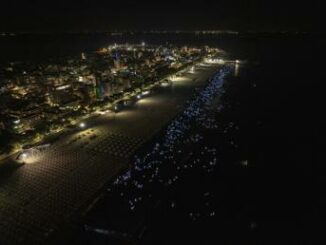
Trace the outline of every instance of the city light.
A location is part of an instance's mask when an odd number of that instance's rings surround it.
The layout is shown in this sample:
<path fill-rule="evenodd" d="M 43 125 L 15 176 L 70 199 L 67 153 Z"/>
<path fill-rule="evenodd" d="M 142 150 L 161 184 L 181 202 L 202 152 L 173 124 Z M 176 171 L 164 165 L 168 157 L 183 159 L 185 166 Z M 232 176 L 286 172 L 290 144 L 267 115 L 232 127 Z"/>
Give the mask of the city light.
<path fill-rule="evenodd" d="M 226 62 L 221 58 L 208 58 L 207 57 L 206 62 L 209 63 L 223 64 Z"/>
<path fill-rule="evenodd" d="M 215 81 L 207 80 L 206 76 L 213 74 L 213 70 L 203 71 L 203 76 L 194 58 L 188 58 L 192 53 L 185 53 L 183 59 L 177 63 L 174 67 L 170 67 L 171 61 L 165 61 L 162 57 L 170 53 L 174 54 L 177 59 L 182 53 L 178 54 L 177 48 L 167 48 L 163 51 L 156 50 L 151 55 L 148 48 L 141 48 L 135 52 L 135 59 L 129 46 L 130 52 L 125 51 L 129 48 L 118 44 L 117 49 L 108 55 L 90 54 L 79 70 L 77 66 L 68 71 L 69 77 L 62 76 L 51 78 L 52 87 L 42 90 L 49 100 L 44 111 L 49 111 L 50 117 L 56 118 L 55 123 L 51 122 L 49 132 L 53 133 L 63 131 L 54 147 L 49 151 L 44 151 L 36 146 L 30 148 L 18 149 L 16 161 L 21 165 L 26 164 L 21 168 L 32 174 L 35 167 L 35 184 L 44 185 L 36 178 L 40 175 L 49 174 L 49 178 L 42 178 L 41 181 L 48 181 L 50 188 L 53 181 L 53 175 L 57 179 L 63 176 L 68 179 L 72 168 L 77 170 L 81 181 L 94 182 L 95 178 L 110 178 L 101 173 L 108 173 L 108 169 L 104 169 L 100 161 L 106 161 L 106 154 L 117 156 L 112 160 L 126 158 L 137 161 L 130 164 L 132 169 L 141 173 L 145 170 L 149 170 L 149 175 L 132 183 L 137 189 L 141 189 L 150 181 L 159 180 L 157 164 L 151 161 L 150 157 L 155 157 L 159 161 L 164 159 L 174 161 L 177 155 L 170 154 L 178 141 L 182 142 L 182 138 L 193 119 L 199 120 L 202 111 L 201 107 L 210 101 L 218 87 L 220 81 L 217 76 Z M 185 110 L 180 110 L 181 117 L 177 116 L 166 130 L 163 140 L 158 143 L 157 150 L 149 148 L 149 158 L 144 160 L 132 157 L 134 150 L 141 146 L 159 129 L 169 121 L 172 114 L 175 118 L 175 107 L 185 103 Z M 180 92 L 187 84 L 191 89 L 197 78 L 212 84 L 200 94 L 195 93 L 196 97 L 192 97 L 193 89 Z M 98 58 L 105 59 L 107 68 L 100 72 L 93 67 L 94 56 Z M 136 198 L 131 195 L 129 205 L 131 211 L 145 198 L 141 196 Z M 114 62 L 108 62 L 117 57 L 124 68 L 120 70 L 112 70 Z M 89 175 L 89 170 L 80 164 L 83 160 L 93 167 L 94 175 Z M 197 142 L 201 137 L 197 135 L 189 135 L 188 141 Z M 177 174 L 166 181 L 167 185 L 172 185 L 178 178 Z M 213 158 L 205 166 L 209 172 L 215 163 Z M 24 127 L 24 120 L 18 126 L 14 121 L 20 117 L 16 117 L 10 122 L 15 126 Z M 38 113 L 43 116 L 43 108 L 39 112 L 32 107 L 31 113 Z M 54 212 L 61 212 L 57 207 L 61 205 L 53 205 Z M 187 74 L 190 70 L 194 72 L 196 69 L 197 76 Z M 205 155 L 212 154 L 210 148 L 205 151 Z M 39 131 L 39 135 L 46 136 L 47 132 Z M 137 130 L 127 131 L 135 125 Z M 135 66 L 128 60 L 137 61 Z M 170 206 L 174 208 L 177 204 L 173 202 Z M 168 70 L 160 70 L 161 65 Z M 80 193 L 84 188 L 76 189 Z M 45 143 L 40 140 L 37 145 Z M 160 90 L 160 86 L 168 88 Z M 106 114 L 108 108 L 110 108 L 110 113 Z M 24 178 L 28 181 L 33 178 Z M 141 128 L 135 124 L 140 123 Z M 142 67 L 142 62 L 147 65 Z M 122 181 L 128 180 L 122 177 Z M 184 166 L 188 168 L 189 164 Z"/>

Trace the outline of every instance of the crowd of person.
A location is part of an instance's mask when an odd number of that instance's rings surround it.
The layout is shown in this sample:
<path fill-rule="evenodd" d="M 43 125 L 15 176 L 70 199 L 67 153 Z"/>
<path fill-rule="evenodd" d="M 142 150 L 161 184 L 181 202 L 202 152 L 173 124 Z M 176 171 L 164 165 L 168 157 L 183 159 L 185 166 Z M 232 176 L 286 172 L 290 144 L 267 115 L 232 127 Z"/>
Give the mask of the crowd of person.
<path fill-rule="evenodd" d="M 217 160 L 217 151 L 215 147 L 203 147 L 200 153 L 201 157 L 193 153 L 192 147 L 204 137 L 193 130 L 196 125 L 206 128 L 217 128 L 218 126 L 215 120 L 207 117 L 212 101 L 223 92 L 223 83 L 225 77 L 232 68 L 225 66 L 216 73 L 205 88 L 195 94 L 193 98 L 187 101 L 184 111 L 171 122 L 160 140 L 153 144 L 153 148 L 142 156 L 135 156 L 134 161 L 129 170 L 115 180 L 114 185 L 108 189 L 112 195 L 121 198 L 123 202 L 128 204 L 130 211 L 134 211 L 141 203 L 150 198 L 159 190 L 173 185 L 178 180 L 181 173 L 196 166 L 200 166 L 206 172 L 212 172 Z M 173 201 L 171 207 L 176 206 Z M 205 161 L 202 161 L 204 156 Z"/>

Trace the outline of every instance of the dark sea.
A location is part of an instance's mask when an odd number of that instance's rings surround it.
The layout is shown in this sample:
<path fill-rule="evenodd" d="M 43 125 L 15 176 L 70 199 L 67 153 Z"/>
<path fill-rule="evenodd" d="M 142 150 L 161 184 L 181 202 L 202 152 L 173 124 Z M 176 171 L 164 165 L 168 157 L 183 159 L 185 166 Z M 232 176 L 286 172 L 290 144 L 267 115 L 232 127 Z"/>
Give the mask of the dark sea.
<path fill-rule="evenodd" d="M 215 116 L 218 124 L 225 128 L 231 122 L 238 126 L 238 130 L 230 130 L 226 135 L 218 131 L 203 140 L 205 144 L 219 148 L 219 162 L 213 173 L 208 176 L 204 175 L 197 169 L 190 171 L 182 177 L 175 188 L 163 193 L 157 209 L 145 216 L 149 216 L 144 234 L 140 240 L 133 240 L 130 244 L 325 244 L 326 218 L 326 177 L 322 131 L 324 125 L 321 120 L 324 113 L 324 91 L 321 86 L 325 81 L 325 64 L 322 51 L 325 41 L 323 37 L 307 35 L 252 35 L 221 37 L 186 35 L 181 36 L 157 35 L 110 36 L 106 34 L 69 34 L 37 36 L 29 35 L 0 38 L 1 61 L 39 61 L 57 56 L 70 56 L 95 50 L 113 43 L 139 43 L 143 41 L 154 44 L 169 43 L 192 45 L 210 45 L 223 49 L 232 57 L 247 61 L 239 67 L 238 75 L 229 77 L 225 86 L 225 93 L 219 102 L 226 108 Z M 94 238 L 77 232 L 69 241 L 85 241 L 89 244 L 126 244 L 125 242 Z M 189 213 L 204 213 L 206 206 L 213 207 L 208 214 L 214 211 L 213 217 L 189 219 Z M 171 199 L 175 201 L 176 209 L 169 209 Z M 230 146 L 230 140 L 235 141 L 237 148 Z"/>

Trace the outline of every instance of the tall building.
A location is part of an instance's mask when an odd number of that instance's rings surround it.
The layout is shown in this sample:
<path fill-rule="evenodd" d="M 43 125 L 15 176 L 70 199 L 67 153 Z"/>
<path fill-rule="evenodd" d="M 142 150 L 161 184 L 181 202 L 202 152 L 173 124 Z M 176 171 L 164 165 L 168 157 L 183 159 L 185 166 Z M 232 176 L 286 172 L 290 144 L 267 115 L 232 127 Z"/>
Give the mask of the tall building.
<path fill-rule="evenodd" d="M 115 53 L 114 62 L 114 66 L 116 70 L 119 70 L 121 68 L 120 59 L 118 52 Z"/>
<path fill-rule="evenodd" d="M 96 98 L 99 99 L 103 99 L 104 95 L 104 89 L 102 81 L 101 76 L 100 74 L 96 74 L 96 81 L 95 90 Z"/>

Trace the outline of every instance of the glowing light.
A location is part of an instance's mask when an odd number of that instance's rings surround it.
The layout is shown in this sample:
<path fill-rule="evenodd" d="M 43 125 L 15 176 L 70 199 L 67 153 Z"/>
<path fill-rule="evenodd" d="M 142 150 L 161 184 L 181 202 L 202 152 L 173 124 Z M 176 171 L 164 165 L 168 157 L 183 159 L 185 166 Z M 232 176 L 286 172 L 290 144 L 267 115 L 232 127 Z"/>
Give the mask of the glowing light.
<path fill-rule="evenodd" d="M 142 95 L 146 95 L 150 93 L 150 91 L 146 90 L 147 91 L 143 91 L 142 94 Z"/>
<path fill-rule="evenodd" d="M 243 160 L 245 161 L 241 161 L 241 164 L 244 166 L 248 166 L 248 160 Z"/>
<path fill-rule="evenodd" d="M 169 83 L 167 82 L 163 82 L 162 81 L 161 86 L 165 87 L 169 86 Z"/>
<path fill-rule="evenodd" d="M 83 122 L 82 121 L 79 125 L 80 128 L 85 128 L 86 126 L 87 125 Z"/>
<path fill-rule="evenodd" d="M 66 89 L 70 87 L 69 83 L 68 85 L 63 85 L 56 88 L 56 90 L 62 90 Z"/>
<path fill-rule="evenodd" d="M 105 111 L 96 111 L 98 114 L 103 115 L 107 112 Z"/>
<path fill-rule="evenodd" d="M 219 58 L 210 58 L 206 59 L 206 61 L 207 63 L 211 63 L 224 64 L 225 62 L 223 59 Z"/>
<path fill-rule="evenodd" d="M 141 95 L 139 93 L 137 96 L 137 99 L 141 99 Z"/>
<path fill-rule="evenodd" d="M 140 44 L 144 47 L 145 46 L 145 42 L 143 42 Z"/>

